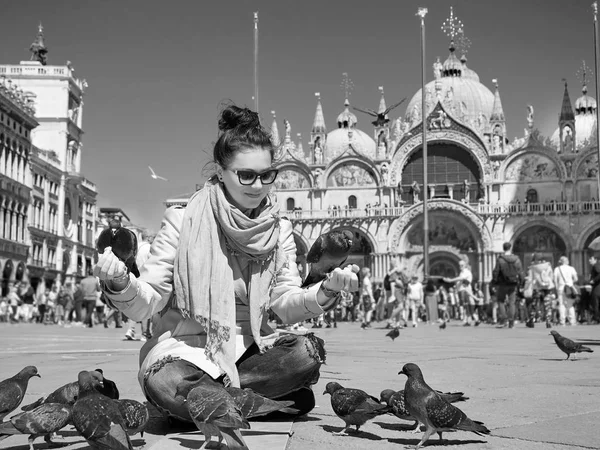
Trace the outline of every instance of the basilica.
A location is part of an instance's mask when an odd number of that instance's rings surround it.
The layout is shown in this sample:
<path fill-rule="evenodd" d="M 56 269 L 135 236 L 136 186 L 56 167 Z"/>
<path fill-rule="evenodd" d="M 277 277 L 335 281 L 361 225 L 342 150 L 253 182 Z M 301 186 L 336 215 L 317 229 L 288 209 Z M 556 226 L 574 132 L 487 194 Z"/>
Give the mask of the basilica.
<path fill-rule="evenodd" d="M 316 109 L 307 149 L 292 140 L 290 123 L 285 122 L 285 131 L 280 134 L 277 121 L 273 119 L 272 134 L 281 151 L 277 165 L 280 170 L 275 189 L 285 214 L 293 223 L 300 264 L 311 245 L 318 236 L 334 228 L 349 229 L 355 237 L 351 260 L 361 266 L 369 266 L 375 278 L 381 280 L 391 265 L 399 265 L 410 275 L 423 276 L 423 198 L 428 197 L 430 275 L 456 276 L 460 259 L 468 261 L 476 280 L 489 282 L 497 255 L 502 252 L 502 243 L 509 241 L 526 266 L 535 252 L 555 264 L 565 254 L 581 275 L 588 272 L 588 246 L 600 233 L 599 214 L 596 100 L 587 94 L 585 74 L 581 93 L 573 104 L 566 81 L 563 92 L 556 92 L 557 128 L 550 138 L 542 138 L 535 126 L 533 106 L 528 106 L 528 115 L 521 138 L 508 139 L 499 85 L 495 81 L 491 89 L 484 85 L 451 40 L 447 60 L 433 62 L 432 80 L 425 86 L 426 121 L 422 121 L 422 91 L 416 92 L 399 118 L 391 120 L 382 87 L 378 110 L 359 110 L 373 116 L 372 126 L 360 125 L 347 98 L 334 128 L 328 130 L 320 95 L 316 99 Z M 423 133 L 425 129 L 428 152 L 428 186 L 423 185 Z"/>

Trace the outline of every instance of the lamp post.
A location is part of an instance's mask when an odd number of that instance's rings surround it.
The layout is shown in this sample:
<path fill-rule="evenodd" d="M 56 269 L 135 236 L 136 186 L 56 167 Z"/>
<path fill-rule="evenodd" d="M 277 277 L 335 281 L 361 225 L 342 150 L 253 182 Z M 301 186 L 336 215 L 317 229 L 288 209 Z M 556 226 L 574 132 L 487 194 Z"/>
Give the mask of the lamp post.
<path fill-rule="evenodd" d="M 425 57 L 425 26 L 424 19 L 428 11 L 427 8 L 419 7 L 417 14 L 421 20 L 421 50 L 422 72 L 421 106 L 422 120 L 422 137 L 423 159 L 423 249 L 423 265 L 424 277 L 428 277 L 429 273 L 429 229 L 427 203 L 428 203 L 428 162 L 427 145 L 426 106 L 426 95 L 425 88 L 426 80 Z"/>
<path fill-rule="evenodd" d="M 598 37 L 598 3 L 596 0 L 592 5 L 594 17 L 594 45 L 595 67 L 595 89 L 597 102 L 600 101 L 599 94 L 599 82 L 598 65 L 600 57 L 599 58 Z M 600 107 L 599 109 L 600 104 L 597 104 L 596 111 L 596 130 L 597 144 L 598 164 L 600 169 Z M 600 199 L 600 170 L 597 171 L 598 199 Z"/>

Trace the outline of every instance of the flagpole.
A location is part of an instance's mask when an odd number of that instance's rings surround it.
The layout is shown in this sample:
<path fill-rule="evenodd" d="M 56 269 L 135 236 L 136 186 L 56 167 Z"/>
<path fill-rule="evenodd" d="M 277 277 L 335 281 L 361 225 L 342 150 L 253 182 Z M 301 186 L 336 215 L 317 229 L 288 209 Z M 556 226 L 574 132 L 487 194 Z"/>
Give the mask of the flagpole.
<path fill-rule="evenodd" d="M 259 110 L 258 84 L 258 12 L 254 12 L 254 96 L 255 110 L 258 114 Z"/>
<path fill-rule="evenodd" d="M 426 94 L 425 87 L 426 83 L 425 44 L 425 26 L 424 19 L 428 9 L 419 7 L 417 14 L 421 19 L 421 51 L 422 73 L 421 105 L 422 119 L 422 137 L 423 159 L 423 179 L 424 181 L 423 192 L 423 269 L 425 278 L 429 277 L 429 230 L 428 211 L 427 207 L 428 201 L 428 154 L 427 150 L 426 101 Z"/>
<path fill-rule="evenodd" d="M 594 46 L 595 68 L 595 90 L 597 102 L 600 102 L 599 94 L 599 73 L 598 64 L 600 58 L 598 52 L 599 51 L 598 44 L 598 3 L 596 0 L 592 5 L 594 16 Z M 596 129 L 597 145 L 598 163 L 597 178 L 598 192 L 597 201 L 600 201 L 600 112 L 599 103 L 596 108 Z"/>

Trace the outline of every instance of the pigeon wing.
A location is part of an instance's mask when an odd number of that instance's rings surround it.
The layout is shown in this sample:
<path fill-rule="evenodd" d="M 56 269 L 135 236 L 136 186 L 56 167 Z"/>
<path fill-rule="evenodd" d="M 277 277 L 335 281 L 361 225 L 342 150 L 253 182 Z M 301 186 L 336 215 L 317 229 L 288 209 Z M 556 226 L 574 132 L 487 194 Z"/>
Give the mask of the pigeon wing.
<path fill-rule="evenodd" d="M 24 434 L 48 434 L 53 433 L 63 428 L 69 423 L 71 416 L 71 406 L 55 403 L 45 403 L 31 411 L 24 412 L 12 418 L 11 421 L 16 428 Z"/>
<path fill-rule="evenodd" d="M 100 234 L 97 241 L 97 250 L 99 254 L 103 253 L 106 247 L 111 247 L 113 238 L 113 232 L 111 228 L 107 226 Z"/>
<path fill-rule="evenodd" d="M 124 420 L 125 426 L 129 432 L 136 433 L 144 430 L 149 420 L 149 413 L 147 407 L 143 404 L 134 400 L 126 399 L 116 401 L 120 412 Z"/>
<path fill-rule="evenodd" d="M 45 399 L 44 403 L 60 403 L 64 404 L 73 405 L 78 398 L 79 390 L 78 382 L 73 382 L 64 385 L 57 389 L 52 393 Z"/>
<path fill-rule="evenodd" d="M 129 272 L 133 272 L 133 268 L 135 264 L 136 277 L 139 277 L 139 272 L 135 261 L 137 253 L 138 244 L 136 235 L 130 230 L 124 227 L 120 227 L 116 232 L 114 236 L 112 248 L 113 253 L 122 261 L 124 262 Z"/>
<path fill-rule="evenodd" d="M 290 413 L 296 413 L 299 411 L 289 407 L 295 403 L 292 401 L 277 401 L 264 397 L 248 388 L 244 389 L 230 387 L 225 389 L 233 398 L 241 412 L 243 417 L 247 419 L 263 416 L 272 412 L 279 411 Z"/>
<path fill-rule="evenodd" d="M 406 420 L 414 420 L 408 411 L 406 407 L 404 396 L 404 392 L 405 391 L 401 390 L 392 395 L 390 398 L 389 404 L 392 408 L 393 413 L 399 418 Z"/>
<path fill-rule="evenodd" d="M 189 392 L 187 399 L 188 407 L 191 416 L 195 421 L 211 423 L 219 428 L 250 428 L 247 420 L 242 417 L 241 411 L 237 407 L 233 399 L 222 386 L 205 386 L 201 388 L 196 388 Z"/>
<path fill-rule="evenodd" d="M 0 421 L 19 406 L 23 399 L 25 392 L 26 386 L 22 387 L 17 381 L 12 378 L 0 382 Z"/>
<path fill-rule="evenodd" d="M 428 395 L 426 399 L 426 409 L 427 415 L 432 424 L 438 429 L 455 428 L 468 417 L 459 409 L 455 407 L 439 396 L 432 392 L 433 395 Z"/>

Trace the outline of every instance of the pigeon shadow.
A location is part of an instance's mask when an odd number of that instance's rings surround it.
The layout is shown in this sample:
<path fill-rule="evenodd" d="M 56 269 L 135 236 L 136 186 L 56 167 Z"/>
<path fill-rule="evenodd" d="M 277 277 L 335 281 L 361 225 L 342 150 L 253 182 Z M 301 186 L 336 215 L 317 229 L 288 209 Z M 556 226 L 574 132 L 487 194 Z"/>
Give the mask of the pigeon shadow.
<path fill-rule="evenodd" d="M 435 438 L 432 438 L 426 442 L 423 446 L 431 447 L 436 446 L 466 445 L 467 444 L 484 444 L 488 441 L 478 440 L 455 440 L 444 439 L 441 441 Z M 420 442 L 421 438 L 411 439 L 393 438 L 388 440 L 388 442 L 403 445 L 416 445 Z"/>
<path fill-rule="evenodd" d="M 181 447 L 188 449 L 199 449 L 204 445 L 205 441 L 206 440 L 193 440 L 180 437 L 169 438 L 173 441 L 177 441 L 180 443 Z"/>
<path fill-rule="evenodd" d="M 298 418 L 294 420 L 294 423 L 307 422 L 322 421 L 322 419 L 314 416 L 309 416 L 305 415 L 305 416 L 298 417 Z"/>
<path fill-rule="evenodd" d="M 582 361 L 589 360 L 589 358 L 583 358 L 579 357 L 575 358 L 576 357 L 572 357 L 568 360 L 565 358 L 557 359 L 549 358 L 545 358 L 539 359 L 540 361 Z"/>
<path fill-rule="evenodd" d="M 347 432 L 349 436 L 354 437 L 371 440 L 382 440 L 383 438 L 374 434 L 365 431 L 359 430 L 361 431 L 356 432 L 355 428 L 350 428 Z M 331 425 L 319 425 L 323 430 L 329 433 L 339 432 L 343 430 L 343 428 L 330 426 Z"/>
<path fill-rule="evenodd" d="M 413 426 L 415 425 L 396 423 L 376 422 L 372 422 L 377 425 L 378 425 L 382 428 L 387 430 L 396 431 L 414 431 L 416 428 Z"/>

